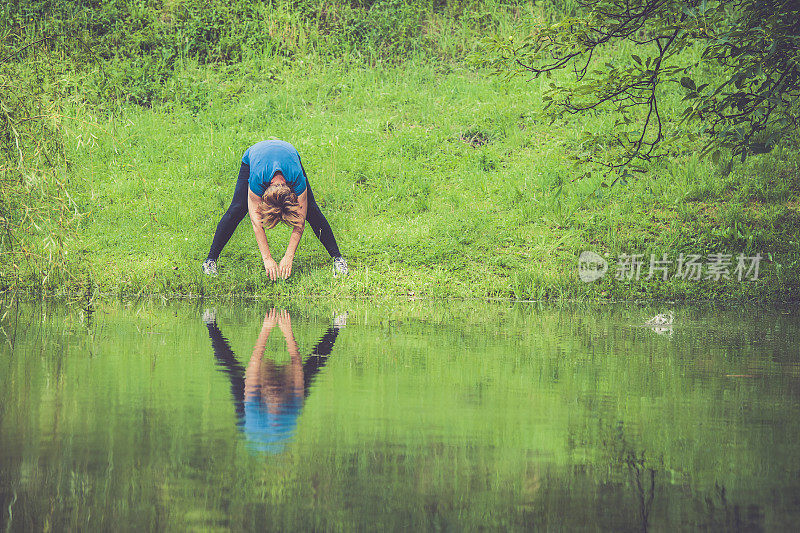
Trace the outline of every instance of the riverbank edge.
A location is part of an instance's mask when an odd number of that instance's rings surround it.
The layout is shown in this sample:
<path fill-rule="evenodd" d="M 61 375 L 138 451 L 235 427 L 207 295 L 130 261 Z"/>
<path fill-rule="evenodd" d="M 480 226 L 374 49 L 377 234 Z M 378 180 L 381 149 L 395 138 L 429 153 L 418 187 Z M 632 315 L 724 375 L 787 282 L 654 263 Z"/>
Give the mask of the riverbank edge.
<path fill-rule="evenodd" d="M 277 302 L 326 301 L 433 302 L 544 303 L 599 304 L 628 304 L 769 305 L 800 304 L 800 287 L 775 283 L 767 279 L 752 281 L 730 280 L 722 283 L 703 280 L 695 282 L 648 282 L 628 283 L 613 278 L 587 283 L 578 280 L 576 261 L 575 278 L 558 283 L 551 281 L 527 287 L 526 294 L 516 295 L 514 285 L 520 282 L 513 279 L 498 280 L 500 286 L 504 280 L 507 288 L 496 287 L 493 291 L 482 294 L 467 292 L 465 280 L 455 280 L 449 290 L 426 291 L 424 287 L 408 283 L 397 284 L 401 276 L 386 275 L 392 283 L 375 282 L 376 272 L 354 270 L 347 279 L 337 279 L 319 272 L 309 278 L 271 282 L 263 272 L 254 273 L 249 280 L 240 280 L 232 284 L 225 277 L 209 278 L 200 275 L 184 285 L 175 276 L 163 280 L 166 284 L 157 291 L 131 279 L 119 284 L 97 283 L 88 275 L 83 282 L 62 283 L 59 287 L 41 288 L 41 279 L 27 279 L 28 284 L 0 285 L 0 299 L 31 301 L 43 299 L 85 303 L 97 301 L 155 299 L 169 300 L 272 301 Z M 250 286 L 252 280 L 260 281 L 262 286 L 254 291 Z"/>

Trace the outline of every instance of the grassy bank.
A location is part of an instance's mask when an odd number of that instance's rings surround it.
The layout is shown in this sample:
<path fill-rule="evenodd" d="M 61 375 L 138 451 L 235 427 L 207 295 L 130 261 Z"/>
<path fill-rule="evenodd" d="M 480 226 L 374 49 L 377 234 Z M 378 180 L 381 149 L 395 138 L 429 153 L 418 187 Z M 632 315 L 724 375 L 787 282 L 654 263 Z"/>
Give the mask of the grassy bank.
<path fill-rule="evenodd" d="M 68 139 L 92 138 L 89 144 L 70 146 L 81 211 L 80 242 L 71 261 L 80 271 L 75 280 L 88 280 L 102 291 L 201 294 L 213 293 L 336 296 L 405 295 L 439 297 L 580 298 L 584 297 L 729 298 L 777 298 L 797 294 L 798 157 L 788 150 L 754 161 L 722 179 L 712 166 L 688 155 L 632 183 L 602 187 L 603 176 L 571 182 L 576 174 L 567 156 L 579 148 L 580 132 L 594 124 L 578 121 L 555 128 L 538 120 L 538 104 L 525 83 L 501 85 L 470 69 L 418 63 L 383 68 L 279 61 L 253 65 L 256 71 L 221 73 L 205 67 L 186 72 L 186 82 L 207 91 L 198 111 L 179 106 L 150 110 L 128 108 L 110 122 L 74 128 Z M 321 205 L 336 232 L 354 273 L 347 280 L 332 280 L 328 256 L 310 231 L 303 238 L 293 278 L 273 284 L 265 278 L 249 224 L 242 224 L 220 259 L 221 276 L 206 280 L 198 270 L 218 220 L 229 202 L 241 153 L 255 140 L 272 137 L 288 139 L 298 147 Z M 577 278 L 577 256 L 586 249 L 615 258 L 621 253 L 704 255 L 714 252 L 765 256 L 758 282 L 608 279 L 585 285 Z M 289 230 L 279 228 L 268 233 L 276 251 L 284 248 Z"/>
<path fill-rule="evenodd" d="M 784 300 L 800 296 L 800 158 L 792 141 L 768 155 L 751 158 L 726 175 L 689 149 L 653 166 L 648 173 L 624 184 L 598 172 L 580 180 L 586 169 L 573 167 L 571 156 L 582 152 L 582 132 L 610 127 L 611 115 L 576 117 L 550 125 L 543 117 L 540 95 L 545 80 L 500 82 L 453 54 L 407 54 L 402 62 L 345 55 L 337 59 L 312 49 L 289 56 L 268 49 L 223 63 L 181 58 L 159 85 L 161 97 L 142 105 L 119 98 L 104 108 L 79 97 L 114 62 L 98 63 L 65 74 L 75 89 L 60 97 L 54 123 L 64 143 L 52 178 L 60 180 L 63 202 L 53 211 L 63 223 L 36 232 L 27 240 L 42 258 L 47 254 L 46 238 L 55 238 L 60 266 L 46 270 L 40 262 L 4 264 L 0 281 L 5 289 L 133 295 L 147 294 L 354 297 L 510 298 Z M 256 141 L 269 138 L 287 139 L 299 149 L 318 201 L 332 225 L 352 270 L 348 279 L 332 279 L 328 255 L 310 231 L 304 235 L 290 280 L 272 283 L 265 276 L 249 223 L 243 222 L 219 260 L 220 277 L 207 279 L 199 272 L 216 225 L 230 200 L 242 152 Z M 685 280 L 674 277 L 679 253 L 699 255 L 704 263 L 714 253 L 731 254 L 730 279 Z M 578 277 L 578 255 L 587 249 L 609 258 L 610 270 L 599 281 L 584 283 Z M 640 279 L 615 279 L 617 260 L 621 253 L 645 255 Z M 758 280 L 738 280 L 735 271 L 737 255 L 762 256 Z M 665 252 L 671 260 L 668 280 L 648 277 L 650 254 L 660 259 Z M 279 228 L 267 234 L 277 260 L 288 239 L 288 230 Z M 459 34 L 450 26 L 437 42 L 448 44 Z M 469 42 L 442 48 L 468 50 Z"/>

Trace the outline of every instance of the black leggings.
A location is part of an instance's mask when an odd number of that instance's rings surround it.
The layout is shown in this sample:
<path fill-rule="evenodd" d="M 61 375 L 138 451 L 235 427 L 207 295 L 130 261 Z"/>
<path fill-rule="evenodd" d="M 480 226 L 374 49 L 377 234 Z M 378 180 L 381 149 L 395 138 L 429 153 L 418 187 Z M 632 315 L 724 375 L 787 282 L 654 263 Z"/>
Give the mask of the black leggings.
<path fill-rule="evenodd" d="M 237 180 L 231 204 L 218 224 L 207 258 L 216 261 L 222 250 L 233 234 L 236 228 L 248 213 L 249 165 L 242 163 Z M 310 183 L 307 187 L 307 194 L 308 206 L 306 220 L 331 257 L 337 257 L 341 255 L 335 238 L 328 222 L 322 213 L 314 198 Z"/>

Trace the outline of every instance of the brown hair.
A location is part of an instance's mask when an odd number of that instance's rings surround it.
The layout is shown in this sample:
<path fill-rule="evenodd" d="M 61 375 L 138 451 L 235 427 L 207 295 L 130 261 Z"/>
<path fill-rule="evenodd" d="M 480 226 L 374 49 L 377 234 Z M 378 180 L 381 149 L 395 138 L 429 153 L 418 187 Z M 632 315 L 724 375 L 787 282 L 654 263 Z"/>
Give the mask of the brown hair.
<path fill-rule="evenodd" d="M 264 229 L 270 229 L 276 226 L 281 221 L 290 226 L 296 226 L 303 221 L 297 196 L 286 183 L 272 183 L 268 187 L 261 198 L 259 206 L 259 214 L 261 218 Z"/>

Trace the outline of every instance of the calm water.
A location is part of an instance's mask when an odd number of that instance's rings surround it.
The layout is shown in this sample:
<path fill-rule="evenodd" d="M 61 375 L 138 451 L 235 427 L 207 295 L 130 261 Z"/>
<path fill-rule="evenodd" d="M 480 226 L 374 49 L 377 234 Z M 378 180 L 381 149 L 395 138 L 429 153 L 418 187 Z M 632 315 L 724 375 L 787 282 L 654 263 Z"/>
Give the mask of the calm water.
<path fill-rule="evenodd" d="M 383 306 L 349 301 L 336 308 L 330 303 L 270 313 L 267 304 L 223 305 L 208 310 L 200 304 L 106 303 L 88 313 L 76 305 L 26 305 L 9 308 L 0 330 L 0 528 L 7 531 L 78 530 L 466 530 L 574 530 L 653 531 L 700 530 L 783 531 L 800 524 L 800 320 L 797 308 L 675 308 L 675 326 L 659 331 L 640 326 L 649 317 L 667 309 L 632 305 L 604 307 L 413 303 Z"/>

